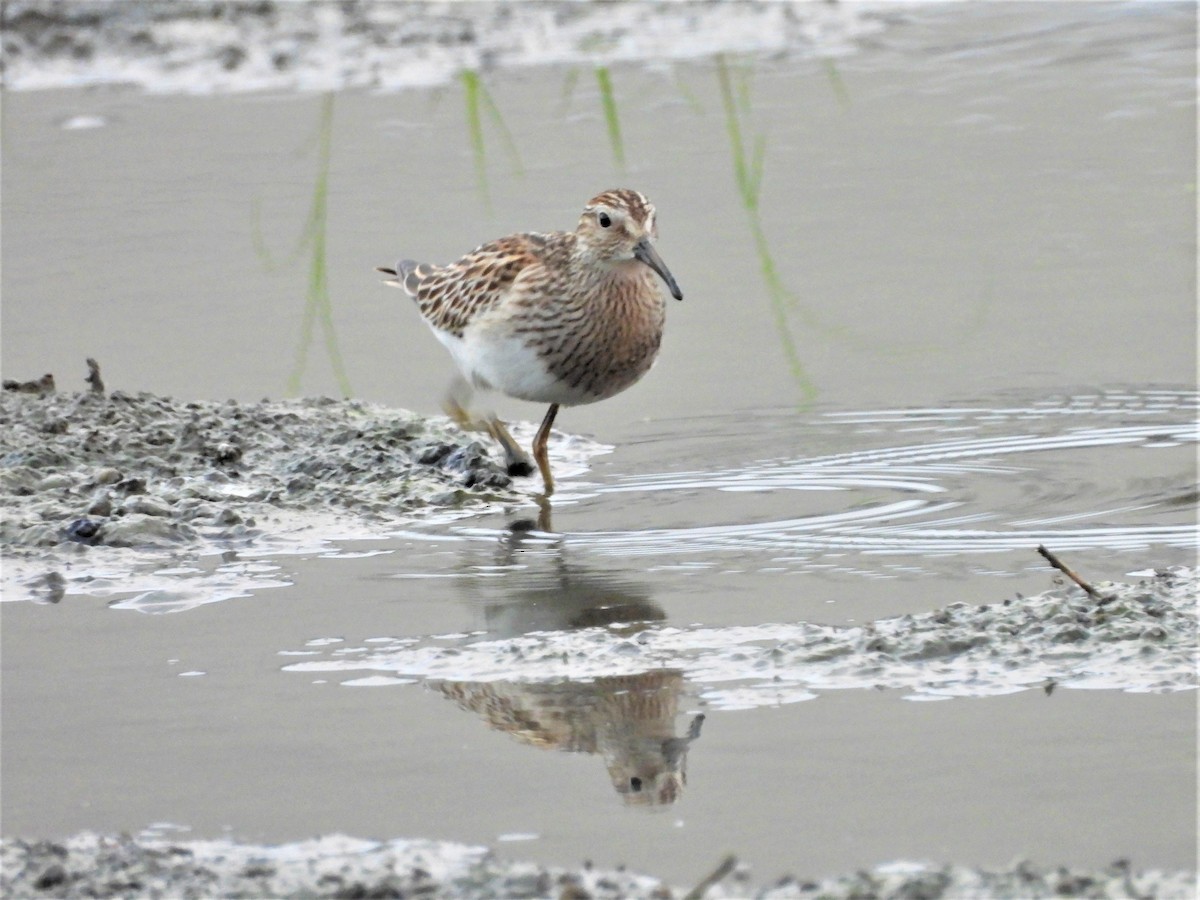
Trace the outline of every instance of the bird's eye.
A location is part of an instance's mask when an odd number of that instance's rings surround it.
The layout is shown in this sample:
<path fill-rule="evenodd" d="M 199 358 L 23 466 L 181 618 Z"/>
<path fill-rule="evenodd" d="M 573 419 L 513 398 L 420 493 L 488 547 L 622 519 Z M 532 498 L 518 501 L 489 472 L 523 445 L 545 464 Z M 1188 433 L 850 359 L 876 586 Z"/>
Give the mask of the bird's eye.
<path fill-rule="evenodd" d="M 598 216 L 598 221 L 601 227 L 608 228 L 612 223 L 610 216 L 604 212 L 600 212 Z"/>

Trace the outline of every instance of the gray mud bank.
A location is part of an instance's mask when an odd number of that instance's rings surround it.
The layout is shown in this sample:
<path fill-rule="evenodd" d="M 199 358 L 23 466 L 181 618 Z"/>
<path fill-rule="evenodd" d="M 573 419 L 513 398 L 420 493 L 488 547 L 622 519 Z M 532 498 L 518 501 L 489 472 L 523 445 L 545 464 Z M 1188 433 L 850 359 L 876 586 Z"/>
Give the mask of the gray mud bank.
<path fill-rule="evenodd" d="M 461 507 L 517 498 L 512 480 L 485 447 L 448 424 L 362 402 L 321 399 L 257 402 L 182 402 L 145 393 L 41 393 L 10 390 L 0 393 L 0 502 L 5 510 L 0 537 L 6 554 L 27 555 L 35 549 L 70 544 L 134 547 L 172 546 L 200 541 L 237 542 L 254 538 L 274 513 L 285 510 L 312 511 L 384 519 L 429 508 Z"/>
<path fill-rule="evenodd" d="M 63 843 L 5 840 L 2 845 L 3 887 L 5 897 L 65 897 L 292 898 L 325 897 L 354 898 L 557 898 L 563 900 L 594 898 L 808 898 L 903 898 L 929 900 L 944 898 L 1188 898 L 1196 896 L 1195 877 L 1185 873 L 1137 872 L 1123 859 L 1100 871 L 1040 867 L 1023 861 L 1000 869 L 899 864 L 832 878 L 805 880 L 787 876 L 768 885 L 754 886 L 750 873 L 730 858 L 694 886 L 679 889 L 650 876 L 624 871 L 602 871 L 587 865 L 571 870 L 503 860 L 484 848 L 432 841 L 371 842 L 336 835 L 298 844 L 268 847 L 220 842 L 141 841 L 82 833 Z"/>
<path fill-rule="evenodd" d="M 860 626 L 834 626 L 804 621 L 725 627 L 659 625 L 631 637 L 603 626 L 463 643 L 436 639 L 415 643 L 407 639 L 381 639 L 361 648 L 328 647 L 328 655 L 292 664 L 288 670 L 361 677 L 364 673 L 474 683 L 559 683 L 638 675 L 663 669 L 682 673 L 710 709 L 749 709 L 810 700 L 825 690 L 892 690 L 917 700 L 994 696 L 1039 688 L 1050 694 L 1057 688 L 1166 693 L 1197 689 L 1197 592 L 1200 570 L 1178 566 L 1133 583 L 1103 582 L 1099 600 L 1092 600 L 1076 586 L 990 604 L 955 603 L 929 612 L 876 620 Z"/>
<path fill-rule="evenodd" d="M 463 70 L 704 57 L 720 52 L 752 52 L 844 54 L 885 27 L 887 11 L 850 4 L 785 4 L 766 2 L 723 4 L 630 3 L 404 3 L 378 2 L 316 3 L 272 2 L 236 3 L 202 0 L 180 3 L 130 3 L 125 0 L 10 0 L 0 7 L 3 24 L 4 75 L 10 88 L 21 90 L 98 85 L 137 85 L 155 92 L 215 93 L 252 90 L 392 89 L 448 83 Z"/>

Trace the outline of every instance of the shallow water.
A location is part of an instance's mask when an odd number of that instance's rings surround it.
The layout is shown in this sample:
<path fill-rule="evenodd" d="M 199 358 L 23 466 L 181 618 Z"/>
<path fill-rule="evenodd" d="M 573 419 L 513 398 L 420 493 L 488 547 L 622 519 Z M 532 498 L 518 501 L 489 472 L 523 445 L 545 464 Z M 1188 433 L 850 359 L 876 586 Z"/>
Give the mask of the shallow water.
<path fill-rule="evenodd" d="M 803 622 L 842 626 L 1047 590 L 1053 575 L 1033 550 L 1043 542 L 1093 581 L 1196 560 L 1194 19 L 1188 6 L 994 5 L 916 8 L 847 57 L 709 60 L 612 70 L 626 167 L 609 140 L 598 90 L 584 73 L 564 100 L 565 68 L 491 73 L 483 82 L 497 110 L 473 145 L 465 85 L 389 94 L 151 98 L 125 91 L 6 93 L 4 108 L 4 377 L 26 379 L 52 370 L 65 390 L 94 355 L 112 388 L 211 398 L 346 392 L 432 413 L 451 372 L 440 346 L 370 270 L 402 254 L 442 261 L 509 230 L 569 228 L 586 196 L 617 182 L 643 189 L 659 206 L 661 251 L 688 298 L 671 306 L 662 360 L 642 384 L 610 402 L 564 412 L 559 427 L 601 441 L 555 457 L 580 463 L 553 498 L 553 537 L 511 529 L 539 513 L 533 502 L 468 518 L 392 524 L 366 539 L 251 559 L 240 590 L 199 580 L 201 602 L 160 603 L 192 568 L 220 570 L 215 557 L 145 558 L 102 583 L 75 581 L 60 605 L 3 604 L 4 834 L 143 829 L 154 822 L 272 842 L 336 830 L 372 836 L 412 835 L 487 843 L 538 861 L 625 863 L 688 883 L 732 849 L 762 873 L 839 871 L 901 857 L 1005 863 L 1018 854 L 1078 865 L 1195 866 L 1195 694 L 1062 689 L 914 704 L 905 690 L 815 690 L 815 699 L 722 711 L 696 685 L 614 687 L 605 697 L 646 694 L 652 726 L 681 737 L 698 711 L 708 716 L 687 754 L 688 786 L 657 816 L 616 799 L 604 751 L 545 752 L 570 740 L 497 727 L 495 712 L 564 701 L 361 670 L 361 654 L 398 641 L 462 643 L 598 624 L 626 630 Z M 325 199 L 324 257 L 299 241 L 311 205 Z M 761 196 L 737 179 L 758 140 L 764 150 Z M 541 410 L 502 402 L 504 415 L 536 422 Z M 603 705 L 585 682 L 576 700 Z"/>

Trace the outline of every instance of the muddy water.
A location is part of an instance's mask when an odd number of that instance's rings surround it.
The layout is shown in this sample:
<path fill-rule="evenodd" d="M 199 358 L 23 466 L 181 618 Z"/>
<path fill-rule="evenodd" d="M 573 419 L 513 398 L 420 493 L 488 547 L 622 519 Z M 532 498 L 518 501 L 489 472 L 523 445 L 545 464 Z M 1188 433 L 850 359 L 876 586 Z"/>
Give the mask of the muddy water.
<path fill-rule="evenodd" d="M 76 585 L 60 605 L 3 604 L 4 834 L 45 835 L 176 823 L 195 834 L 275 841 L 338 830 L 365 836 L 416 835 L 484 843 L 539 861 L 624 863 L 686 883 L 732 849 L 763 873 L 839 871 L 901 857 L 1001 864 L 1022 853 L 1053 863 L 1195 867 L 1195 693 L 1060 690 L 916 703 L 905 690 L 825 690 L 722 710 L 699 685 L 669 681 L 550 696 L 528 686 L 457 684 L 362 668 L 361 651 L 391 641 L 468 643 L 550 629 L 788 623 L 846 624 L 1045 591 L 1052 579 L 1032 547 L 1046 542 L 1095 580 L 1195 560 L 1194 25 L 1187 8 L 1050 5 L 922 11 L 853 55 L 830 62 L 732 59 L 614 70 L 622 167 L 592 80 L 549 69 L 489 75 L 476 139 L 465 86 L 382 95 L 155 98 L 119 91 L 6 94 L 4 109 L 4 375 L 16 379 L 53 371 L 64 387 L 93 355 L 113 387 L 204 399 L 340 392 L 432 413 L 451 371 L 441 348 L 370 268 L 403 255 L 440 261 L 509 230 L 567 228 L 596 189 L 627 182 L 660 207 L 661 251 L 687 296 L 671 308 L 661 364 L 626 396 L 562 415 L 559 426 L 612 447 L 562 484 L 551 515 L 556 538 L 510 530 L 538 513 L 532 502 L 477 517 L 391 528 L 375 540 L 262 561 L 283 586 L 162 616 L 148 592 Z M 638 750 L 610 728 L 616 710 L 651 735 L 682 739 L 697 712 L 708 716 L 686 754 L 687 787 L 654 814 L 617 798 L 614 772 Z M 564 725 L 583 707 L 595 732 L 582 736 Z M 536 420 L 540 409 L 501 403 L 514 420 Z M 321 240 L 300 243 L 312 208 Z"/>

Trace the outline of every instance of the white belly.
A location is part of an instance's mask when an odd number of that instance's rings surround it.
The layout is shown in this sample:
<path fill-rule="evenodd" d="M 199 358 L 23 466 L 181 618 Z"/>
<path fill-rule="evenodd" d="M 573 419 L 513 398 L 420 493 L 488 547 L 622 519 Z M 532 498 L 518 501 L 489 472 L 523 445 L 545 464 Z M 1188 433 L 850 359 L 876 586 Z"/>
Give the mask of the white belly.
<path fill-rule="evenodd" d="M 520 337 L 469 327 L 462 338 L 434 329 L 435 334 L 448 349 L 462 374 L 477 389 L 494 390 L 515 398 L 533 402 L 571 406 L 595 401 L 599 398 L 573 388 L 554 377 L 547 369 L 538 354 Z"/>

